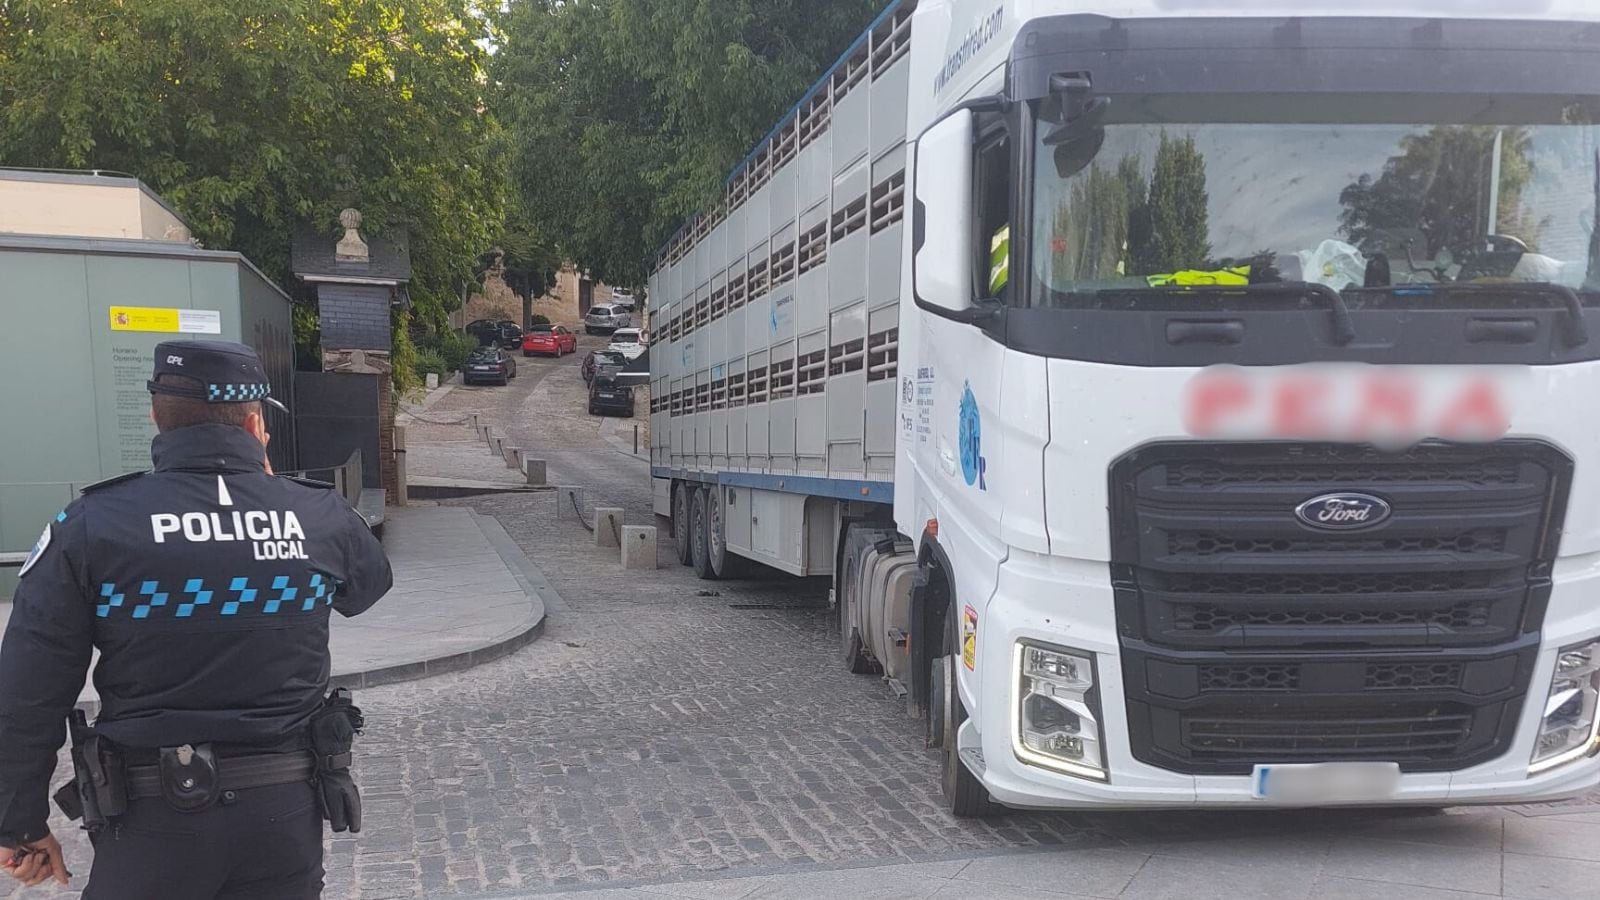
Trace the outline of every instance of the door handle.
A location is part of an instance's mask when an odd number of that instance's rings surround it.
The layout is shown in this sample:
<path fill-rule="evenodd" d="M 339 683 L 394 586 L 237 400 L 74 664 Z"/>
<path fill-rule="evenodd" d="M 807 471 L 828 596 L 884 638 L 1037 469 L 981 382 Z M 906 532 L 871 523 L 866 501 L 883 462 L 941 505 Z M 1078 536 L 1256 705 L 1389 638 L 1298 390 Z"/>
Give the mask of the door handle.
<path fill-rule="evenodd" d="M 1532 318 L 1494 318 L 1474 317 L 1467 320 L 1466 327 L 1466 338 L 1471 343 L 1493 342 L 1515 344 L 1530 344 L 1537 338 L 1539 327 L 1537 320 Z"/>
<path fill-rule="evenodd" d="M 1169 319 L 1166 325 L 1166 339 L 1171 344 L 1199 343 L 1220 344 L 1237 344 L 1242 342 L 1245 332 L 1245 325 L 1241 319 L 1219 320 Z"/>

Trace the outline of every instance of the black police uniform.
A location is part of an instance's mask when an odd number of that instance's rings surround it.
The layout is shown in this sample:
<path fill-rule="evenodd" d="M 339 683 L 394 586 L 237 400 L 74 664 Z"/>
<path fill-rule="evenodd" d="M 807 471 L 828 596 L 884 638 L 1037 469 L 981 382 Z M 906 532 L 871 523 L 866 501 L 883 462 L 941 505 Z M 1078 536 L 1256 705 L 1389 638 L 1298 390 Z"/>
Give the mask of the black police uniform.
<path fill-rule="evenodd" d="M 155 762 L 159 748 L 212 744 L 225 783 L 229 758 L 292 752 L 309 759 L 307 725 L 321 706 L 329 683 L 329 614 L 359 615 L 392 586 L 389 561 L 363 519 L 334 491 L 265 473 L 261 443 L 241 427 L 207 424 L 162 433 L 153 441 L 153 472 L 115 478 L 89 488 L 48 526 L 23 569 L 0 656 L 0 846 L 39 840 L 46 832 L 48 782 L 93 649 L 101 651 L 94 678 L 102 706 L 94 730 L 122 751 L 130 764 Z M 322 887 L 322 816 L 313 785 L 302 780 L 223 793 L 206 809 L 181 813 L 160 796 L 131 800 L 125 813 L 94 834 L 95 860 L 85 899 L 319 898 Z M 157 348 L 157 370 L 193 378 L 185 385 L 152 384 L 150 388 L 224 403 L 268 399 L 270 389 L 255 353 L 245 346 L 214 342 L 170 342 Z"/>

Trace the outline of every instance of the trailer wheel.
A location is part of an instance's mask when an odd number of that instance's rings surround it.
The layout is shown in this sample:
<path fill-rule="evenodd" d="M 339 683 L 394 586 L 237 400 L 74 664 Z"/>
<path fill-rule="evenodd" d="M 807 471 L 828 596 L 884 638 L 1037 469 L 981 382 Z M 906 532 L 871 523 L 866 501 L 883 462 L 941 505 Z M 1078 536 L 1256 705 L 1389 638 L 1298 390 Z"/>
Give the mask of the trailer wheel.
<path fill-rule="evenodd" d="M 716 580 L 717 576 L 711 565 L 709 533 L 710 529 L 710 519 L 708 509 L 710 499 L 709 492 L 704 488 L 698 488 L 693 491 L 690 502 L 691 506 L 692 563 L 696 576 L 703 580 Z"/>
<path fill-rule="evenodd" d="M 959 730 L 968 717 L 955 680 L 955 640 L 954 625 L 956 620 L 954 615 L 947 620 L 945 654 L 933 660 L 930 682 L 929 727 L 929 743 L 942 750 L 941 789 L 947 808 L 956 818 L 979 818 L 996 814 L 1000 808 L 991 799 L 986 789 L 960 758 L 958 746 Z"/>
<path fill-rule="evenodd" d="M 674 486 L 672 505 L 672 527 L 677 558 L 681 564 L 686 566 L 692 564 L 692 536 L 690 490 L 686 484 L 680 483 Z"/>
<path fill-rule="evenodd" d="M 855 624 L 860 610 L 859 588 L 860 576 L 860 554 L 849 538 L 854 536 L 854 527 L 847 535 L 837 597 L 841 642 L 841 658 L 846 670 L 853 674 L 871 674 L 880 670 L 875 662 L 866 652 L 860 630 Z"/>
<path fill-rule="evenodd" d="M 746 559 L 728 550 L 726 538 L 726 514 L 720 488 L 714 490 L 708 497 L 709 526 L 708 530 L 709 554 L 709 561 L 716 578 L 723 579 L 735 579 L 743 577 L 746 571 Z"/>

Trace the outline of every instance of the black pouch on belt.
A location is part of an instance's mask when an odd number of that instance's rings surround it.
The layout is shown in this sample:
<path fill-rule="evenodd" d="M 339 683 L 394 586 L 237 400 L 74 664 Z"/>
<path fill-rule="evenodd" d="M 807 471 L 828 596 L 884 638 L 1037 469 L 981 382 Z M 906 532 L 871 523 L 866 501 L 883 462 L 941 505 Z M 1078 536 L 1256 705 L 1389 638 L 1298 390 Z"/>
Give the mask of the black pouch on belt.
<path fill-rule="evenodd" d="M 349 771 L 355 737 L 364 725 L 364 719 L 359 709 L 353 705 L 350 691 L 341 688 L 334 691 L 312 719 L 310 726 L 312 747 L 317 759 L 318 772 L 315 781 L 323 814 L 334 832 L 361 831 L 362 810 L 359 792 Z"/>
<path fill-rule="evenodd" d="M 171 807 L 180 812 L 196 812 L 207 808 L 216 802 L 221 793 L 217 763 L 211 744 L 200 744 L 160 748 L 158 763 L 162 796 Z"/>

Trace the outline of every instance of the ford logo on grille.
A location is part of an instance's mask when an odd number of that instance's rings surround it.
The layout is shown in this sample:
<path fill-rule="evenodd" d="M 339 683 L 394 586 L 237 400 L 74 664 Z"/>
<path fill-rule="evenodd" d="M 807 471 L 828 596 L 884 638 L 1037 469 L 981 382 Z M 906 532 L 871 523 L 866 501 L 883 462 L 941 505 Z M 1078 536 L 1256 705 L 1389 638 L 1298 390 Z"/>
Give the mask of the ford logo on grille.
<path fill-rule="evenodd" d="M 1358 493 L 1337 493 L 1314 497 L 1300 504 L 1295 510 L 1296 517 L 1305 524 L 1311 527 L 1324 530 L 1355 530 L 1374 526 L 1386 520 L 1392 514 L 1392 508 L 1388 502 L 1376 496 Z"/>

